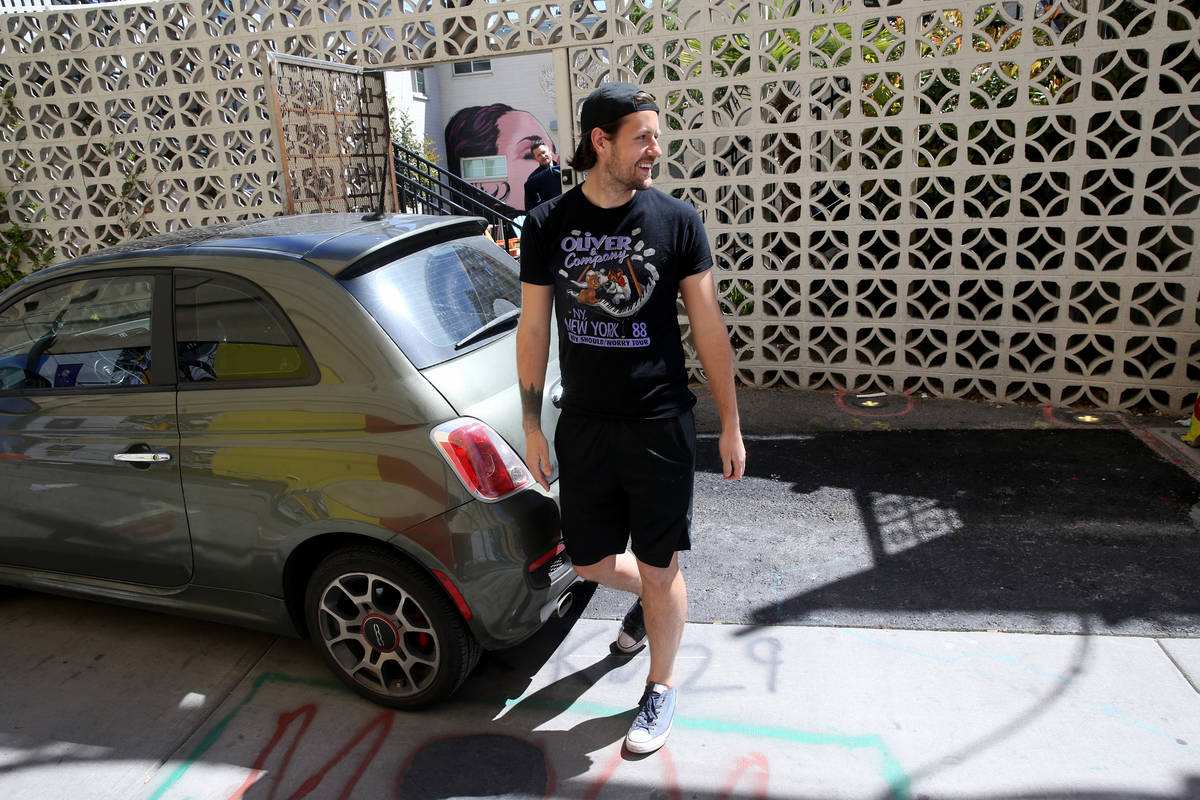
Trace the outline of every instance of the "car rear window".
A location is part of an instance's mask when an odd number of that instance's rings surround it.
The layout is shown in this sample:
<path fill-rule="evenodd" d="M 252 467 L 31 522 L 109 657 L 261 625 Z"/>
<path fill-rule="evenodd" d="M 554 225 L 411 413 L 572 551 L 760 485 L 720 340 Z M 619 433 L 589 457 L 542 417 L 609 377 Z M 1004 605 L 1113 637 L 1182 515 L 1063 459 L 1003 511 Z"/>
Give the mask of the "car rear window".
<path fill-rule="evenodd" d="M 249 282 L 235 276 L 179 270 L 175 274 L 175 322 L 178 362 L 178 379 L 181 385 L 202 384 L 208 387 L 215 383 L 300 381 L 310 377 L 310 368 L 298 339 L 283 313 L 263 291 Z"/>
<path fill-rule="evenodd" d="M 473 334 L 499 318 L 519 309 L 521 290 L 516 264 L 486 236 L 479 236 L 434 245 L 345 282 L 348 289 L 380 324 L 417 368 L 421 369 L 441 363 L 481 345 L 493 337 L 489 334 L 472 340 Z M 515 324 L 494 329 L 496 335 L 514 328 Z M 455 347 L 468 339 L 471 344 Z"/>

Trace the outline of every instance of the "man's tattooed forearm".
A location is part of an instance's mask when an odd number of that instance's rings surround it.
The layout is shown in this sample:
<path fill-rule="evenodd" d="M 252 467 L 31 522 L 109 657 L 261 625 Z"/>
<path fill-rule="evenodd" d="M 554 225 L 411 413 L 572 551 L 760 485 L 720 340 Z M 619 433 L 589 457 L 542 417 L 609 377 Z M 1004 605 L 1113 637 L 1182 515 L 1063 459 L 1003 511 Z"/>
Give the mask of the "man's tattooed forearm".
<path fill-rule="evenodd" d="M 528 387 L 520 386 L 523 421 L 527 430 L 540 428 L 543 392 L 542 388 L 536 387 L 531 382 Z"/>

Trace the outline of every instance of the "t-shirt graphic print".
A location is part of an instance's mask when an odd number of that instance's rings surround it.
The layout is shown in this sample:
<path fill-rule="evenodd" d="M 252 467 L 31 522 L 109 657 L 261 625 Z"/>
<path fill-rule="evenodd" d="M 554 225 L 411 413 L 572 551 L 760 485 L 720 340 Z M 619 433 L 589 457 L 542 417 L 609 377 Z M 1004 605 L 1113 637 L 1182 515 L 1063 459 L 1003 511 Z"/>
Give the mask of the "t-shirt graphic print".
<path fill-rule="evenodd" d="M 646 260 L 656 253 L 639 238 L 642 231 L 638 228 L 631 231 L 629 236 L 615 235 L 597 236 L 573 229 L 561 242 L 565 267 L 558 272 L 568 284 L 567 293 L 576 303 L 621 319 L 635 315 L 649 300 L 659 280 L 659 273 L 654 264 Z M 650 344 L 645 324 L 634 324 L 628 329 L 624 326 L 595 319 L 585 314 L 576 314 L 566 320 L 568 337 L 575 343 L 606 347 L 642 347 Z"/>

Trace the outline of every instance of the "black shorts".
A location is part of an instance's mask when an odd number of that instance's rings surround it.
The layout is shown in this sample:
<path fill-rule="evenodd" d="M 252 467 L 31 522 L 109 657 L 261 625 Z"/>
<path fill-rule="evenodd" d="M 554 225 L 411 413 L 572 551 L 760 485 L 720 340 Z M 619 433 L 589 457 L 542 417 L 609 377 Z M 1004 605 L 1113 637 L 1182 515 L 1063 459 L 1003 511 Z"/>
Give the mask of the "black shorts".
<path fill-rule="evenodd" d="M 645 564 L 667 568 L 675 552 L 689 549 L 696 446 L 693 413 L 689 410 L 676 417 L 646 420 L 621 420 L 562 414 L 554 435 L 560 473 L 559 485 L 564 544 L 573 562 L 585 567 L 625 551 L 629 542 L 634 555 Z"/>

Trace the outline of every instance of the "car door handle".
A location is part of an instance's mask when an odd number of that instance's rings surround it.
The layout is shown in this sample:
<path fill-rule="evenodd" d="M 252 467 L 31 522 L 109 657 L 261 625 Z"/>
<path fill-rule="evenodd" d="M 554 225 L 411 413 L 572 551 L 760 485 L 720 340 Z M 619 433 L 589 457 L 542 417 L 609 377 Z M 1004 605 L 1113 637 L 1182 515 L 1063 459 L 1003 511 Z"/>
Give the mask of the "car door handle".
<path fill-rule="evenodd" d="M 161 452 L 126 452 L 112 455 L 113 460 L 121 462 L 144 463 L 156 463 L 169 461 L 171 457 L 169 453 Z"/>

